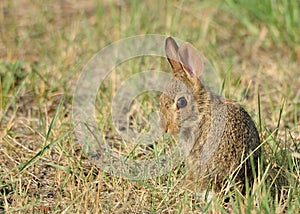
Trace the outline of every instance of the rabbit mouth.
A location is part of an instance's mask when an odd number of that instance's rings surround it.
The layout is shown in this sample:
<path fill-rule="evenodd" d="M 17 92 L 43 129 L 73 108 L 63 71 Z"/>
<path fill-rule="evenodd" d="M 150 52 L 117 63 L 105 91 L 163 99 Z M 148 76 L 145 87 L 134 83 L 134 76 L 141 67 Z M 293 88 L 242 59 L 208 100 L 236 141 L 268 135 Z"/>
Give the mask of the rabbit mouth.
<path fill-rule="evenodd" d="M 180 129 L 177 127 L 173 128 L 172 126 L 171 128 L 167 128 L 166 133 L 168 133 L 174 135 L 178 134 Z"/>
<path fill-rule="evenodd" d="M 165 132 L 166 133 L 170 134 L 175 135 L 179 133 L 180 127 L 176 125 L 170 124 L 165 124 L 167 125 L 163 126 L 163 128 Z"/>

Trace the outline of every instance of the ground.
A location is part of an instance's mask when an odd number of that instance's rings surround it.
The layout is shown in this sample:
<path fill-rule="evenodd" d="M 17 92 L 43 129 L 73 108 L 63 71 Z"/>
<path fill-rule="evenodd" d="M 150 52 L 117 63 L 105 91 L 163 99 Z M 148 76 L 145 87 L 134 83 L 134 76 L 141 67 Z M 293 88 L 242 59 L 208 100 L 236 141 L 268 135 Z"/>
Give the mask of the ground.
<path fill-rule="evenodd" d="M 299 213 L 300 209 L 299 185 L 300 131 L 299 119 L 300 115 L 300 69 L 300 3 L 296 0 L 286 1 L 282 0 L 248 1 L 241 0 L 213 1 L 120 1 L 81 1 L 57 0 L 53 1 L 5 0 L 0 2 L 0 97 L 0 212 L 75 213 L 197 213 L 201 212 L 216 213 Z M 185 174 L 184 166 L 180 165 L 167 174 L 152 178 L 133 181 L 107 173 L 90 162 L 75 134 L 72 113 L 73 97 L 77 82 L 84 67 L 92 56 L 106 46 L 121 39 L 142 34 L 153 34 L 170 35 L 192 43 L 209 61 L 223 83 L 223 91 L 225 96 L 236 100 L 245 107 L 257 125 L 262 143 L 261 167 L 253 188 L 247 195 L 241 195 L 236 187 L 214 197 L 211 203 L 201 202 L 195 198 L 195 194 L 182 184 Z M 99 90 L 96 105 L 99 130 L 109 138 L 118 141 L 110 117 L 111 99 L 123 79 L 134 73 L 150 68 L 170 70 L 165 58 L 144 57 L 130 60 L 114 69 Z M 139 97 L 133 106 L 132 114 L 136 124 L 146 129 L 147 114 L 158 107 L 158 93 L 151 93 Z M 163 141 L 149 149 L 141 148 L 129 157 L 134 159 L 170 148 Z M 122 142 L 116 146 L 126 155 L 133 150 L 133 145 Z"/>

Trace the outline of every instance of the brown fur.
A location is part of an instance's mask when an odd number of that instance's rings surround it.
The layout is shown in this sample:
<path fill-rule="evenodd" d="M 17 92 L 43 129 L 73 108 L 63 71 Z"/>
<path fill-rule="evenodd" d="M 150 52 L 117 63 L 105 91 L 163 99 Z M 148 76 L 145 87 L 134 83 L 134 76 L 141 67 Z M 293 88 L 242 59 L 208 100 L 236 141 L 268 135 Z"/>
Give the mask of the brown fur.
<path fill-rule="evenodd" d="M 254 123 L 246 111 L 237 103 L 214 94 L 208 91 L 202 82 L 201 77 L 203 66 L 202 58 L 191 44 L 185 43 L 179 48 L 173 38 L 169 37 L 166 41 L 166 54 L 173 70 L 174 78 L 167 84 L 165 92 L 160 96 L 161 111 L 164 116 L 161 123 L 166 132 L 173 134 L 180 134 L 183 140 L 183 147 L 187 155 L 187 161 L 188 173 L 187 178 L 196 181 L 200 180 L 205 190 L 212 181 L 216 191 L 221 190 L 224 179 L 232 174 L 242 164 L 242 159 L 246 157 L 253 151 L 255 151 L 253 155 L 254 162 L 258 159 L 260 152 L 259 146 L 260 142 L 258 133 Z M 253 180 L 249 158 L 237 174 L 236 181 L 243 182 L 246 174 L 249 180 Z M 179 109 L 176 106 L 177 98 L 184 96 L 188 103 L 186 107 Z"/>

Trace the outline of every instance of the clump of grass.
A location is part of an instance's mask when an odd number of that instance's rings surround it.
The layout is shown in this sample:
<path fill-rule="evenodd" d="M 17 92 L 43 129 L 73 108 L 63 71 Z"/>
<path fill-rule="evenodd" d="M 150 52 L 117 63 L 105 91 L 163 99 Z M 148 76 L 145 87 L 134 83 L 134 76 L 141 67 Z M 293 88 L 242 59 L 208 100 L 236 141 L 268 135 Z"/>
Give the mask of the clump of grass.
<path fill-rule="evenodd" d="M 25 81 L 25 78 L 29 75 L 29 71 L 25 69 L 23 62 L 21 61 L 16 61 L 12 63 L 6 61 L 2 61 L 1 63 L 0 61 L 0 93 L 1 97 L 0 102 L 1 113 L 0 117 L 0 121 L 2 120 L 9 107 L 18 95 L 18 94 L 24 85 Z"/>
<path fill-rule="evenodd" d="M 239 24 L 243 26 L 247 29 L 247 32 L 255 37 L 258 37 L 264 27 L 267 29 L 267 37 L 266 35 L 263 42 L 263 46 L 269 47 L 274 46 L 281 48 L 286 45 L 295 53 L 298 47 L 295 48 L 294 44 L 299 44 L 300 40 L 299 35 L 300 24 L 299 20 L 300 8 L 300 3 L 297 1 L 293 1 L 275 0 L 277 1 L 267 0 L 260 1 L 252 0 L 251 1 L 241 0 L 237 1 L 227 0 L 223 5 L 224 10 L 239 20 Z"/>

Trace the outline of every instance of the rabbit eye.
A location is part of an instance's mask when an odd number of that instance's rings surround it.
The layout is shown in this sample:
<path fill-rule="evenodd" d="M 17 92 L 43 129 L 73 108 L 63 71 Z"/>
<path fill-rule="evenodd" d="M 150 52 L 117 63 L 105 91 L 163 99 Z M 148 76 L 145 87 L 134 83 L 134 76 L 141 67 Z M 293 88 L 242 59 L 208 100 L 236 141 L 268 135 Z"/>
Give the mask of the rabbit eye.
<path fill-rule="evenodd" d="M 187 99 L 186 101 L 185 97 L 180 97 L 177 101 L 176 105 L 178 109 L 184 108 L 187 104 Z"/>

